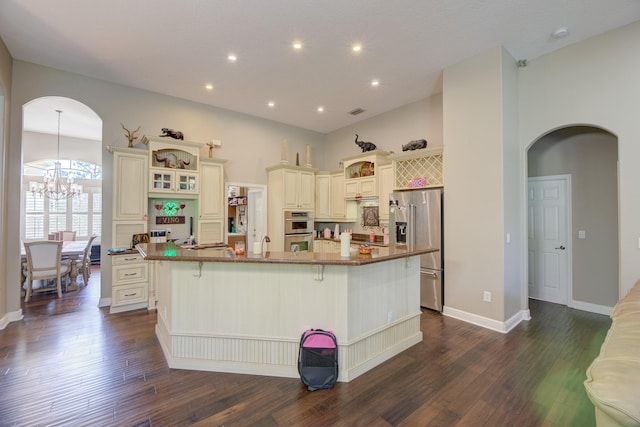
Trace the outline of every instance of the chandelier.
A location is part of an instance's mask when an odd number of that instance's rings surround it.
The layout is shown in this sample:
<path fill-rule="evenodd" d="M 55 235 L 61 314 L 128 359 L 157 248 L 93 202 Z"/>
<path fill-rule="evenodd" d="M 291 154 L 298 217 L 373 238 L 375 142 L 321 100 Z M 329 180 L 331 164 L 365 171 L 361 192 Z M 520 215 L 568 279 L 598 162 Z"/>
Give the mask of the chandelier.
<path fill-rule="evenodd" d="M 52 175 L 49 170 L 43 177 L 43 182 L 29 182 L 30 191 L 35 194 L 54 200 L 61 200 L 71 198 L 82 194 L 82 185 L 74 183 L 74 178 L 73 174 L 69 174 L 66 179 L 62 175 L 62 170 L 60 160 L 60 120 L 61 110 L 55 110 L 58 114 L 57 152 L 57 159 L 54 164 L 54 169 Z"/>

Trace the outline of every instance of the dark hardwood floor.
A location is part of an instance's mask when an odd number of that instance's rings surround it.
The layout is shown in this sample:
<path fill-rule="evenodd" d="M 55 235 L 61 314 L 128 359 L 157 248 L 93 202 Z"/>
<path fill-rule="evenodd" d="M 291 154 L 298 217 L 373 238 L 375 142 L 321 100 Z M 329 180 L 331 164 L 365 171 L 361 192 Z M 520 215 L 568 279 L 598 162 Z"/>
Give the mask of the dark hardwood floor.
<path fill-rule="evenodd" d="M 531 301 L 532 320 L 522 323 L 506 336 L 429 311 L 422 314 L 424 341 L 350 383 L 338 383 L 333 389 L 308 392 L 298 379 L 253 376 L 169 369 L 154 334 L 155 314 L 146 310 L 110 315 L 108 309 L 98 309 L 99 273 L 96 269 L 87 286 L 57 299 L 55 294 L 36 295 L 30 303 L 23 306 L 25 320 L 12 323 L 0 332 L 0 426 L 66 425 L 71 426 L 329 426 L 595 426 L 593 408 L 584 391 L 585 370 L 597 354 L 610 323 L 609 318 L 548 303 Z"/>

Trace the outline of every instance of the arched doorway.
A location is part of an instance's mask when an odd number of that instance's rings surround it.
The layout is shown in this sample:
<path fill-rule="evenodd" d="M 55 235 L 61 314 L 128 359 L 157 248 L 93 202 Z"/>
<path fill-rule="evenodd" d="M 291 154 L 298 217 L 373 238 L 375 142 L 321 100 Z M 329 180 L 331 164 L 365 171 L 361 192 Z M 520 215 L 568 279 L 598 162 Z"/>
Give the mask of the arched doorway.
<path fill-rule="evenodd" d="M 48 239 L 54 233 L 64 231 L 74 231 L 77 240 L 86 241 L 93 235 L 97 236 L 93 244 L 99 249 L 102 223 L 102 120 L 93 110 L 84 104 L 73 99 L 61 97 L 43 97 L 31 101 L 23 106 L 22 151 L 22 179 L 20 203 L 20 237 L 23 242 Z M 45 176 L 52 176 L 56 162 L 60 164 L 60 171 L 65 180 L 72 176 L 75 183 L 82 185 L 82 193 L 71 198 L 64 198 L 57 200 L 44 196 L 40 191 Z"/>
<path fill-rule="evenodd" d="M 527 152 L 527 167 L 529 183 L 527 216 L 529 244 L 527 262 L 529 297 L 544 299 L 545 293 L 535 291 L 541 287 L 555 287 L 553 274 L 545 275 L 545 263 L 553 269 L 562 256 L 567 253 L 567 306 L 598 313 L 607 314 L 618 299 L 619 265 L 618 206 L 618 141 L 615 135 L 599 127 L 576 125 L 553 130 L 532 143 Z M 531 241 L 545 237 L 539 234 L 544 227 L 543 223 L 555 221 L 555 208 L 549 208 L 542 214 L 536 215 L 534 197 L 536 187 L 531 183 L 543 181 L 552 182 L 560 177 L 569 177 L 566 244 L 560 241 L 554 241 L 547 253 L 541 253 Z M 550 232 L 547 237 L 554 238 Z"/>

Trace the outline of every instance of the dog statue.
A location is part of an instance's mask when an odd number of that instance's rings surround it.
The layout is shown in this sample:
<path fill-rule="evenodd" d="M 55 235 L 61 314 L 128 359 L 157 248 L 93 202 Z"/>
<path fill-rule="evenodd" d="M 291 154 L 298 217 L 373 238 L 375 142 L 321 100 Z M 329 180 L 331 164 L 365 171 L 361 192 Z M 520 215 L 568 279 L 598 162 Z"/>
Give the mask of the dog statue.
<path fill-rule="evenodd" d="M 427 142 L 424 138 L 419 140 L 413 140 L 406 144 L 402 146 L 402 151 L 407 151 L 411 150 L 412 151 L 418 149 L 422 149 L 427 147 Z"/>
<path fill-rule="evenodd" d="M 166 128 L 162 128 L 162 133 L 159 137 L 170 137 L 174 139 L 183 140 L 184 140 L 184 136 L 182 132 L 180 131 L 175 131 L 172 129 Z"/>
<path fill-rule="evenodd" d="M 376 145 L 370 142 L 360 141 L 358 141 L 359 136 L 357 135 L 359 134 L 355 134 L 356 138 L 355 139 L 355 144 L 359 146 L 361 148 L 363 153 L 368 151 L 372 151 L 376 149 Z"/>

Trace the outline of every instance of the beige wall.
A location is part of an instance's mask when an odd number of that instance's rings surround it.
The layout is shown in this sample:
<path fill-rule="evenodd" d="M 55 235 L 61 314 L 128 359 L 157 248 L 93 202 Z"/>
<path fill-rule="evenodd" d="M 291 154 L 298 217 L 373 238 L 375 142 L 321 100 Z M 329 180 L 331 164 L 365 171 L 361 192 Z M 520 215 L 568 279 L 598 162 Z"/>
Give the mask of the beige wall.
<path fill-rule="evenodd" d="M 506 302 L 505 281 L 522 272 L 505 271 L 505 226 L 508 213 L 511 223 L 514 213 L 508 212 L 509 200 L 504 200 L 506 180 L 517 178 L 518 166 L 506 166 L 504 162 L 514 137 L 514 127 L 505 128 L 505 103 L 512 103 L 512 88 L 507 87 L 514 76 L 503 77 L 505 62 L 516 64 L 502 48 L 496 48 L 445 69 L 443 87 L 445 205 L 444 209 L 445 265 L 445 313 L 467 313 L 501 322 L 520 308 L 520 290 Z M 492 292 L 492 302 L 483 302 L 484 291 Z M 510 153 L 508 161 L 514 161 Z"/>
<path fill-rule="evenodd" d="M 326 135 L 325 163 L 330 170 L 337 169 L 340 160 L 361 153 L 361 149 L 355 143 L 355 134 L 359 134 L 360 140 L 372 142 L 381 150 L 398 153 L 402 152 L 402 145 L 417 139 L 427 139 L 428 147 L 443 146 L 442 119 L 442 95 L 439 94 L 362 121 L 330 133 Z"/>
<path fill-rule="evenodd" d="M 9 306 L 7 299 L 7 281 L 5 280 L 7 273 L 7 255 L 7 240 L 6 238 L 8 225 L 7 218 L 7 202 L 8 176 L 7 163 L 9 147 L 9 132 L 12 72 L 12 59 L 3 41 L 0 38 L 0 237 L 0 280 L 0 328 L 3 328 L 7 321 L 12 320 L 8 318 Z"/>
<path fill-rule="evenodd" d="M 286 137 L 292 159 L 297 151 L 304 155 L 306 143 L 311 146 L 313 155 L 323 161 L 322 156 L 317 155 L 324 140 L 324 135 L 314 132 L 222 109 L 162 95 L 15 60 L 13 67 L 13 88 L 8 179 L 8 197 L 19 201 L 20 194 L 22 113 L 22 106 L 28 102 L 43 96 L 64 96 L 83 103 L 96 112 L 103 122 L 103 145 L 126 146 L 128 142 L 124 136 L 120 123 L 133 127 L 142 126 L 140 134 L 159 135 L 161 127 L 170 127 L 184 132 L 186 140 L 206 142 L 212 139 L 222 139 L 222 147 L 215 150 L 214 156 L 227 159 L 225 177 L 226 181 L 266 184 L 265 167 L 280 162 L 281 140 Z M 17 266 L 6 271 L 6 283 L 15 284 L 6 290 L 10 310 L 19 310 L 19 232 L 18 227 L 13 227 L 6 233 L 7 249 L 7 266 Z M 110 261 L 105 252 L 111 242 L 111 210 L 105 209 L 103 216 L 102 245 L 102 297 L 109 297 L 111 280 Z M 111 205 L 112 156 L 102 148 L 102 162 L 104 175 L 103 204 L 106 208 Z M 8 207 L 8 220 L 12 223 L 19 223 L 19 204 L 13 204 Z"/>
<path fill-rule="evenodd" d="M 502 160 L 503 186 L 503 210 L 504 220 L 502 237 L 503 243 L 504 319 L 509 319 L 526 309 L 526 318 L 528 318 L 528 301 L 526 293 L 523 288 L 521 279 L 523 274 L 525 249 L 519 232 L 523 225 L 519 201 L 521 193 L 519 182 L 524 169 L 519 151 L 518 132 L 518 68 L 515 61 L 503 48 L 501 55 L 502 103 L 502 131 L 503 135 Z"/>
<path fill-rule="evenodd" d="M 102 145 L 100 141 L 64 136 L 60 136 L 60 159 L 74 159 L 101 165 L 102 161 Z M 57 151 L 57 135 L 47 134 L 36 132 L 23 132 L 22 137 L 23 163 L 46 159 L 56 159 L 58 154 Z"/>
<path fill-rule="evenodd" d="M 519 76 L 520 144 L 523 157 L 528 146 L 550 131 L 570 125 L 590 125 L 607 130 L 618 138 L 619 174 L 619 215 L 620 295 L 624 295 L 640 276 L 640 250 L 638 243 L 640 236 L 640 170 L 638 163 L 640 157 L 640 121 L 638 117 L 638 100 L 640 96 L 640 43 L 640 21 L 622 28 L 565 48 L 531 61 L 526 68 L 522 68 Z M 524 207 L 527 201 L 522 198 L 521 202 Z"/>
<path fill-rule="evenodd" d="M 590 127 L 571 127 L 555 131 L 536 142 L 528 151 L 528 176 L 537 176 L 570 174 L 572 186 L 572 226 L 570 243 L 572 250 L 572 300 L 610 307 L 614 305 L 618 299 L 618 218 L 617 167 L 618 154 L 616 137 L 607 132 Z M 578 230 L 586 231 L 586 239 L 578 239 Z"/>

